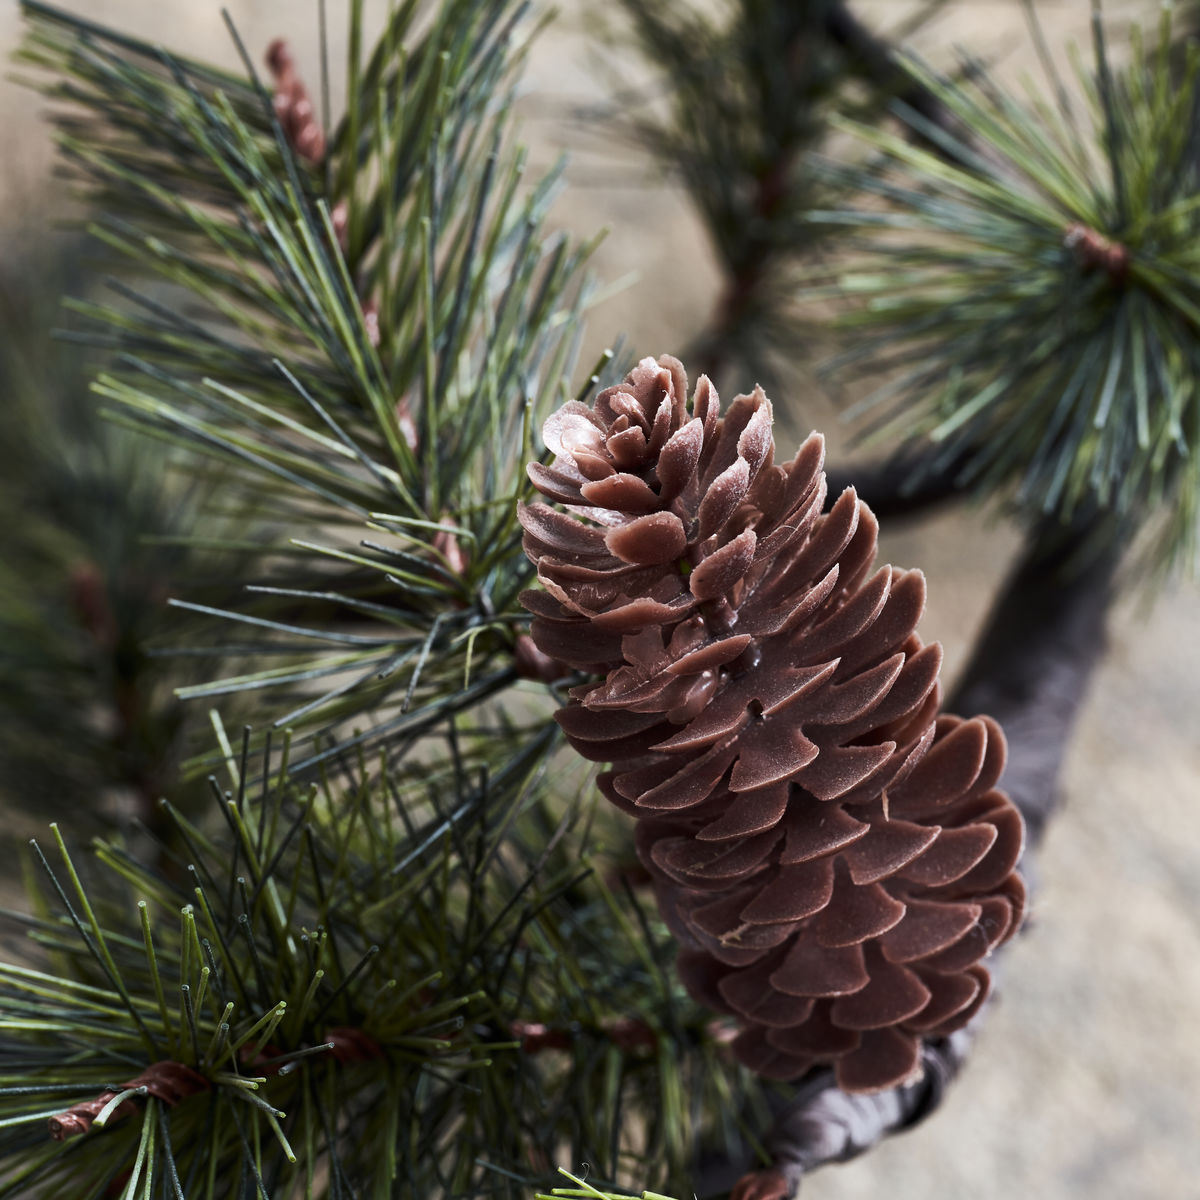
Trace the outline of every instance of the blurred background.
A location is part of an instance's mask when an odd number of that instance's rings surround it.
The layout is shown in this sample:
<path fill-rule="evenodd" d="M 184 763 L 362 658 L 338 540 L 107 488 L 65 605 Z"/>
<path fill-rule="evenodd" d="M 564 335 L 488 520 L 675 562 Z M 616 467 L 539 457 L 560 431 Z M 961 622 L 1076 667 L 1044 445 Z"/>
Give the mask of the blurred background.
<path fill-rule="evenodd" d="M 1200 622 L 1197 586 L 1180 583 L 1151 602 L 1135 593 L 1115 611 L 1108 649 L 1068 759 L 1065 803 L 1038 862 L 1033 920 L 1001 969 L 1000 990 L 967 1075 L 934 1120 L 855 1163 L 822 1171 L 803 1187 L 813 1200 L 940 1200 L 963 1196 L 979 1200 L 1200 1196 Z M 601 278 L 624 284 L 592 313 L 584 363 L 622 332 L 638 354 L 677 353 L 694 339 L 711 310 L 720 276 L 711 247 L 683 192 L 649 156 L 586 116 L 607 98 L 614 70 L 630 85 L 645 77 L 641 63 L 597 47 L 596 27 L 605 6 L 592 0 L 561 0 L 558 18 L 535 45 L 522 99 L 525 131 L 538 166 L 567 151 L 573 161 L 558 212 L 561 225 L 584 236 L 609 229 L 594 263 Z M 1 332 L 6 389 L 33 377 L 72 394 L 52 418 L 66 421 L 86 397 L 72 347 L 44 336 L 58 319 L 57 294 L 82 287 L 88 270 L 73 236 L 54 227 L 74 211 L 55 171 L 42 99 L 8 80 L 1 85 L 0 268 L 8 308 Z M 924 637 L 944 643 L 950 684 L 1018 543 L 1014 532 L 990 515 L 962 505 L 916 528 L 885 531 L 883 554 L 898 565 L 922 567 L 930 582 Z M 951 2 L 913 38 L 916 49 L 937 63 L 957 44 L 984 56 L 1002 79 L 1037 69 L 1020 4 L 1013 0 Z M 233 68 L 237 60 L 215 0 L 86 0 L 87 16 Z M 317 75 L 316 0 L 227 0 L 246 45 L 259 60 L 272 37 L 287 36 L 310 79 Z M 815 375 L 824 348 L 813 343 L 772 395 L 784 417 L 781 446 L 815 426 L 827 434 L 833 460 L 847 457 L 847 434 Z M 1053 51 L 1065 62 L 1068 42 L 1087 43 L 1091 0 L 1040 0 L 1037 6 Z M 96 636 L 74 575 L 73 594 L 40 610 L 41 636 Z M 24 836 L 35 823 L 18 773 L 0 781 L 9 832 Z M 1104 11 L 1113 29 L 1158 18 L 1158 0 L 1106 0 Z M 914 6 L 885 0 L 859 0 L 854 10 L 876 29 L 896 28 Z M 3 513 L 4 543 L 42 516 L 35 481 L 19 509 Z M 88 501 L 88 541 L 128 507 L 127 497 Z M 11 2 L 0 11 L 0 41 L 7 56 L 19 41 L 20 19 Z M 18 876 L 15 836 L 4 850 L 4 903 L 14 904 Z M 328 0 L 336 95 L 343 5 Z M 171 748 L 141 748 L 142 758 L 170 764 Z M 82 719 L 63 694 L 62 721 Z M 160 600 L 140 581 L 133 589 L 153 606 Z M 9 663 L 3 687 L 20 690 Z M 126 788 L 165 786 L 154 777 Z M 1 437 L 20 436 L 0 420 Z M 150 468 L 131 464 L 131 481 Z M 60 562 L 84 561 L 72 550 Z M 385 5 L 367 5 L 377 20 Z"/>

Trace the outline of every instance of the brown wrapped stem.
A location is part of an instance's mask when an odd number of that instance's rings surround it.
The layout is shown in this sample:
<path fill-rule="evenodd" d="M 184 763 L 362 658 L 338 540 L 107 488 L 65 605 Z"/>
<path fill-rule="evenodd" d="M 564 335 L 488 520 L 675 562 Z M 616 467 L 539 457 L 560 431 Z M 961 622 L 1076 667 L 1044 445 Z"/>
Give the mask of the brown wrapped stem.
<path fill-rule="evenodd" d="M 209 1089 L 210 1084 L 208 1080 L 184 1064 L 168 1060 L 155 1063 L 134 1079 L 122 1085 L 119 1091 L 104 1091 L 91 1100 L 78 1103 L 49 1119 L 49 1132 L 54 1139 L 60 1141 L 89 1132 L 102 1112 L 125 1091 L 135 1091 L 140 1095 L 148 1095 L 172 1106 L 187 1097 Z M 132 1098 L 127 1098 L 118 1103 L 104 1121 L 105 1125 L 132 1115 L 136 1108 Z"/>

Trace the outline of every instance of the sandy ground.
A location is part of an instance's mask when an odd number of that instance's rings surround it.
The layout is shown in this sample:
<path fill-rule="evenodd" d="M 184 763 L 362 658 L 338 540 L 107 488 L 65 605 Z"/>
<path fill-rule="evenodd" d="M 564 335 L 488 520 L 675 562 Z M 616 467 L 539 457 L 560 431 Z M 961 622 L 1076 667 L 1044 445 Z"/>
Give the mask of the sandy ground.
<path fill-rule="evenodd" d="M 1005 964 L 1001 1001 L 994 1006 L 970 1070 L 936 1119 L 858 1162 L 824 1171 L 803 1188 L 809 1200 L 958 1200 L 1076 1200 L 1189 1200 L 1200 1195 L 1200 628 L 1196 588 L 1180 586 L 1148 609 L 1132 600 L 1115 613 L 1106 663 L 1097 678 L 1066 768 L 1067 807 L 1050 834 L 1040 861 L 1035 920 Z M 593 136 L 560 120 L 572 105 L 600 97 L 580 0 L 573 0 L 536 50 L 526 96 L 526 131 L 543 163 L 562 146 L 576 153 L 575 185 L 560 210 L 564 224 L 581 233 L 611 228 L 595 264 L 607 280 L 635 271 L 639 280 L 594 314 L 589 345 L 596 349 L 624 330 L 640 353 L 659 353 L 680 347 L 704 321 L 717 277 L 702 233 L 682 197 L 657 178 L 651 164 L 612 155 Z M 924 636 L 944 642 L 950 674 L 962 660 L 1015 544 L 1010 531 L 968 511 L 887 536 L 884 553 L 899 565 L 924 567 L 931 587 Z M 51 190 L 46 132 L 33 120 L 40 103 L 8 84 L 0 92 L 0 148 L 6 159 L 4 237 L 20 227 L 20 213 Z M 89 0 L 89 16 L 132 24 L 143 35 L 232 63 L 216 0 Z M 924 43 L 934 57 L 955 41 L 997 57 L 999 72 L 1013 78 L 1030 62 L 1018 5 L 1013 0 L 970 0 L 952 6 Z M 280 0 L 245 0 L 231 5 L 246 41 L 258 54 L 276 32 L 291 36 L 312 64 L 316 6 Z M 1088 0 L 1039 0 L 1051 43 L 1087 38 Z M 807 378 L 798 377 L 793 395 L 775 398 L 803 428 L 831 423 L 830 409 Z M 1132 16 L 1154 20 L 1155 0 L 1107 0 L 1106 9 L 1119 29 Z M 873 0 L 860 9 L 886 26 L 904 6 Z M 11 46 L 17 21 L 11 4 L 0 13 L 0 44 Z M 333 24 L 338 25 L 339 1 L 329 0 Z"/>

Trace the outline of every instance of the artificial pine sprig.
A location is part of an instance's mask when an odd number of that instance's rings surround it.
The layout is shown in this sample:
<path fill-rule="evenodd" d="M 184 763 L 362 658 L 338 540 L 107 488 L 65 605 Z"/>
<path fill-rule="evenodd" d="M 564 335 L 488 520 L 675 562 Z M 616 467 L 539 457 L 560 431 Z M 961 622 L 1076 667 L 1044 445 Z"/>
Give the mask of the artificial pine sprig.
<path fill-rule="evenodd" d="M 85 1184 L 99 1194 L 173 1196 L 176 1176 L 188 1197 L 261 1196 L 393 1196 L 412 1186 L 425 1193 L 533 1189 L 565 1146 L 613 1180 L 652 1162 L 655 1181 L 685 1181 L 698 1136 L 734 1136 L 762 1098 L 731 1066 L 709 1015 L 682 996 L 669 970 L 670 939 L 631 893 L 606 882 L 588 857 L 586 809 L 549 804 L 545 766 L 555 727 L 522 728 L 500 723 L 465 736 L 447 724 L 439 741 L 397 746 L 379 765 L 342 753 L 312 789 L 275 770 L 264 784 L 244 784 L 256 770 L 248 739 L 226 764 L 229 790 L 211 784 L 219 821 L 194 823 L 164 805 L 182 851 L 149 868 L 119 844 L 98 842 L 91 870 L 58 834 L 34 855 L 43 884 L 38 916 L 22 918 L 42 960 L 0 966 L 0 1196 L 62 1196 Z"/>
<path fill-rule="evenodd" d="M 10 1055 L 6 1061 L 26 1081 L 5 1096 L 11 1124 L 40 1122 L 41 1138 L 27 1128 L 20 1143 L 5 1139 L 8 1153 L 46 1142 L 45 1121 L 28 1110 L 40 1080 L 50 1073 L 54 1093 L 110 1091 L 103 1080 L 148 1075 L 164 1062 L 179 1062 L 200 1075 L 210 1108 L 189 1104 L 172 1117 L 173 1132 L 142 1170 L 195 1180 L 202 1195 L 228 1196 L 231 1170 L 274 1182 L 296 1157 L 278 1120 L 291 1108 L 290 1138 L 309 1150 L 304 1167 L 310 1188 L 318 1151 L 337 1157 L 330 1130 L 356 1136 L 355 1103 L 338 1082 L 351 1063 L 374 1065 L 374 1075 L 352 1074 L 355 1086 L 377 1101 L 384 1087 L 405 1095 L 407 1086 L 393 1077 L 432 1061 L 444 1072 L 478 1057 L 478 1037 L 460 1036 L 461 1010 L 470 998 L 448 996 L 440 987 L 436 961 L 420 969 L 410 944 L 372 943 L 352 891 L 365 877 L 381 887 L 386 880 L 397 905 L 419 887 L 423 903 L 433 899 L 428 877 L 445 874 L 429 863 L 399 883 L 387 876 L 389 839 L 362 839 L 377 848 L 375 861 L 355 860 L 346 847 L 367 792 L 361 784 L 338 814 L 342 826 L 323 838 L 311 822 L 318 795 L 299 796 L 283 777 L 251 803 L 243 792 L 219 799 L 234 843 L 213 839 L 172 812 L 188 856 L 168 872 L 148 870 L 118 846 L 99 844 L 96 851 L 111 877 L 124 878 L 137 896 L 141 931 L 119 929 L 120 907 L 85 890 L 58 831 L 59 864 L 37 853 L 66 915 L 31 922 L 34 938 L 69 968 L 65 978 L 13 965 L 4 969 L 4 1029 L 10 1043 L 23 1036 L 41 1047 L 29 1065 Z M 109 1179 L 123 1179 L 160 1108 L 148 1100 L 143 1119 L 122 1100 L 106 1115 L 114 1129 L 94 1151 Z M 51 1144 L 25 1157 L 10 1187 L 27 1188 L 79 1172 L 80 1164 Z M 69 1109 L 51 1118 L 56 1137 L 88 1129 Z M 362 1159 L 394 1162 L 381 1146 Z M 95 1052 L 81 1059 L 77 1048 L 98 1037 Z M 427 850 L 434 865 L 444 851 L 435 840 Z M 260 1147 L 259 1123 L 273 1150 Z M 337 804 L 329 788 L 321 799 Z"/>
<path fill-rule="evenodd" d="M 195 489 L 173 471 L 169 455 L 146 456 L 141 438 L 100 419 L 87 387 L 94 364 L 79 348 L 55 340 L 51 331 L 63 318 L 59 299 L 63 290 L 90 291 L 78 272 L 79 259 L 96 250 L 93 243 L 72 237 L 57 245 L 19 257 L 0 274 L 0 321 L 6 332 L 0 351 L 0 498 L 4 511 L 21 517 L 8 523 L 0 576 L 0 766 L 7 803 L 36 811 L 40 827 L 50 809 L 80 832 L 120 826 L 136 816 L 155 826 L 157 801 L 187 751 L 187 715 L 171 689 L 197 681 L 195 660 L 178 658 L 168 666 L 147 651 L 155 636 L 187 637 L 199 622 L 166 607 L 172 589 L 185 589 L 216 604 L 233 599 L 225 579 L 229 560 L 193 542 L 200 505 Z M 186 811 L 197 801 L 197 788 L 174 793 Z"/>
<path fill-rule="evenodd" d="M 319 168 L 299 156 L 264 86 L 254 80 L 226 88 L 178 59 L 33 5 L 28 59 L 71 78 L 50 92 L 75 106 L 62 120 L 64 151 L 92 186 L 100 235 L 130 259 L 151 264 L 189 299 L 189 309 L 140 291 L 120 310 L 89 305 L 85 313 L 108 328 L 96 336 L 119 355 L 97 387 L 116 417 L 182 448 L 199 471 L 216 460 L 233 471 L 228 491 L 250 500 L 305 578 L 267 584 L 243 610 L 217 613 L 244 622 L 249 668 L 200 694 L 272 688 L 279 694 L 276 724 L 319 729 L 368 710 L 436 718 L 448 705 L 469 704 L 511 681 L 520 617 L 515 598 L 525 580 L 514 508 L 532 413 L 558 397 L 576 347 L 583 249 L 540 233 L 556 176 L 523 186 L 523 156 L 507 140 L 513 65 L 520 61 L 519 4 L 458 0 L 424 23 L 417 4 L 398 8 L 369 58 L 352 36 L 346 113 Z M 314 695 L 310 682 L 343 672 L 335 686 Z M 355 629 L 329 629 L 330 607 Z"/>
<path fill-rule="evenodd" d="M 1132 62 L 1121 70 L 1110 61 L 1100 11 L 1094 12 L 1094 65 L 1076 69 L 1082 100 L 1071 100 L 1062 79 L 1051 78 L 1057 104 L 1011 96 L 980 67 L 967 82 L 953 84 L 914 62 L 910 69 L 969 133 L 957 136 L 900 107 L 900 116 L 943 152 L 940 156 L 881 130 L 855 126 L 856 136 L 881 153 L 867 168 L 831 168 L 832 177 L 883 199 L 883 206 L 814 214 L 814 220 L 852 232 L 869 255 L 842 266 L 831 292 L 854 302 L 842 324 L 854 344 L 831 365 L 847 378 L 887 371 L 888 379 L 852 410 L 872 417 L 874 443 L 915 450 L 912 487 L 943 474 L 952 486 L 1011 497 L 1029 520 L 1106 522 L 1108 542 L 1126 538 L 1131 525 L 1150 523 L 1160 528 L 1155 557 L 1160 565 L 1194 557 L 1200 477 L 1200 399 L 1194 386 L 1200 366 L 1199 160 L 1194 119 L 1200 80 L 1200 53 L 1190 45 L 1182 75 L 1172 54 L 1170 11 L 1164 8 L 1156 47 L 1146 53 L 1135 29 Z"/>
<path fill-rule="evenodd" d="M 169 855 L 164 869 L 148 868 L 118 844 L 97 842 L 103 886 L 86 886 L 56 826 L 53 851 L 34 850 L 47 882 L 48 913 L 26 923 L 55 966 L 44 971 L 13 964 L 0 969 L 7 1071 L 22 1083 L 4 1090 L 5 1119 L 22 1137 L 4 1141 L 5 1153 L 27 1152 L 1 1195 L 25 1195 L 82 1169 L 67 1147 L 47 1143 L 46 1119 L 58 1140 L 112 1125 L 87 1161 L 111 1183 L 133 1167 L 135 1182 L 121 1184 L 132 1197 L 147 1180 L 156 1172 L 195 1181 L 197 1195 L 228 1196 L 231 1170 L 282 1186 L 301 1171 L 310 1186 L 322 1155 L 337 1173 L 340 1150 L 370 1130 L 355 1118 L 358 1102 L 391 1093 L 403 1099 L 426 1068 L 449 1076 L 485 1058 L 483 1039 L 462 1027 L 462 1012 L 481 999 L 444 988 L 436 956 L 422 961 L 412 938 L 396 941 L 380 908 L 362 901 L 386 885 L 390 901 L 407 907 L 437 904 L 437 879 L 454 877 L 443 860 L 449 848 L 428 837 L 417 868 L 401 879 L 390 873 L 392 839 L 360 835 L 366 858 L 349 848 L 374 789 L 361 779 L 304 791 L 279 775 L 251 800 L 243 786 L 215 799 L 226 823 L 207 832 L 165 805 L 183 854 Z M 208 1104 L 186 1103 L 170 1116 L 171 1134 L 156 1129 L 165 1100 L 152 1088 L 145 1105 L 105 1081 L 153 1079 L 174 1062 L 198 1076 L 183 1098 L 205 1094 Z M 49 1117 L 30 1107 L 39 1087 L 66 1097 Z M 352 1156 L 365 1165 L 395 1161 L 380 1147 Z M 110 1090 L 116 1094 L 98 1110 L 70 1106 Z M 157 1136 L 156 1150 L 138 1167 L 140 1147 Z M 314 814 L 323 805 L 336 823 L 322 829 Z M 249 763 L 244 756 L 230 767 L 243 780 Z M 299 1166 L 295 1146 L 308 1148 Z"/>
<path fill-rule="evenodd" d="M 503 138 L 514 5 L 446 4 L 429 25 L 405 5 L 365 65 L 353 6 L 349 110 L 320 165 L 299 162 L 292 79 L 283 105 L 249 84 L 235 88 L 147 47 L 36 9 L 38 62 L 73 76 L 64 98 L 94 115 L 69 148 L 101 183 L 106 205 L 138 221 L 104 227 L 115 248 L 168 264 L 166 297 L 123 289 L 129 309 L 85 312 L 109 325 L 101 340 L 121 353 L 100 387 L 115 416 L 229 466 L 238 483 L 216 500 L 251 498 L 259 521 L 317 529 L 290 546 L 312 575 L 271 589 L 249 616 L 267 636 L 224 647 L 249 661 L 229 691 L 280 681 L 289 692 L 284 715 L 304 722 L 318 701 L 325 721 L 373 710 L 366 730 L 292 749 L 291 762 L 330 775 L 319 789 L 247 787 L 258 754 L 227 752 L 232 796 L 216 799 L 216 820 L 189 820 L 165 808 L 180 845 L 152 870 L 119 844 L 100 847 L 101 875 L 84 886 L 111 964 L 87 921 L 56 913 L 57 890 L 30 927 L 62 988 L 99 988 L 110 1011 L 120 1070 L 75 1078 L 62 1107 L 82 1124 L 116 1101 L 103 1129 L 51 1145 L 21 1142 L 20 1188 L 62 1192 L 76 1184 L 168 1195 L 179 1170 L 207 1195 L 462 1192 L 531 1186 L 566 1146 L 618 1179 L 630 1159 L 682 1184 L 700 1132 L 735 1132 L 758 1092 L 729 1066 L 708 1017 L 674 985 L 666 933 L 635 899 L 604 884 L 587 860 L 574 807 L 544 803 L 542 771 L 557 733 L 543 721 L 524 728 L 480 701 L 506 687 L 519 670 L 517 592 L 529 573 L 516 551 L 522 458 L 538 406 L 555 397 L 573 348 L 578 253 L 539 234 L 550 187 L 524 192 Z M 49 1073 L 75 1066 L 75 1049 L 33 1019 L 14 986 L 9 1031 Z M 315 542 L 370 521 L 393 545 L 313 554 Z M 210 1085 L 173 1101 L 150 1086 L 178 1060 Z M 264 672 L 253 661 L 314 639 L 335 649 Z M 362 695 L 313 693 L 313 684 L 349 668 Z M 369 769 L 349 756 L 365 741 L 386 739 L 386 761 Z M 29 1138 L 42 1120 L 14 1091 L 13 1127 Z M 570 1044 L 568 1056 L 532 1043 L 537 1027 Z M 144 898 L 154 966 L 131 906 Z M 258 1122 L 242 1140 L 239 1104 Z M 230 1060 L 237 1040 L 263 1054 Z M 388 714 L 389 696 L 412 711 Z"/>
<path fill-rule="evenodd" d="M 802 155 L 823 139 L 834 94 L 845 79 L 846 62 L 823 33 L 828 2 L 781 4 L 774 0 L 740 0 L 712 14 L 678 3 L 647 5 L 628 0 L 623 5 L 643 54 L 666 76 L 670 87 L 670 119 L 664 122 L 651 113 L 633 117 L 634 132 L 659 164 L 678 172 L 700 212 L 727 276 L 724 292 L 694 354 L 704 360 L 703 369 L 715 374 L 733 357 L 763 371 L 796 331 L 786 282 L 796 258 L 811 250 L 815 240 L 801 218 L 812 207 L 827 205 L 823 183 L 801 167 Z"/>

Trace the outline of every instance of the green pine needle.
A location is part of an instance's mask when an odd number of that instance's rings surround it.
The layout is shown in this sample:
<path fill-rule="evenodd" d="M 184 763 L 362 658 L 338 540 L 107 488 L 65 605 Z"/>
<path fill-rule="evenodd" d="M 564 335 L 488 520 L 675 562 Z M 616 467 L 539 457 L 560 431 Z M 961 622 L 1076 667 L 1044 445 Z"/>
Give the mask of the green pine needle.
<path fill-rule="evenodd" d="M 604 1191 L 588 1184 L 585 1179 L 580 1178 L 560 1166 L 559 1173 L 577 1185 L 573 1188 L 556 1188 L 547 1193 L 537 1193 L 533 1200 L 672 1200 L 672 1198 L 654 1191 L 644 1191 L 637 1195 Z"/>

